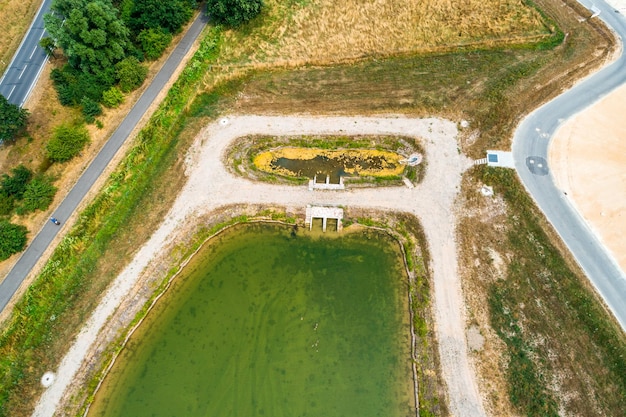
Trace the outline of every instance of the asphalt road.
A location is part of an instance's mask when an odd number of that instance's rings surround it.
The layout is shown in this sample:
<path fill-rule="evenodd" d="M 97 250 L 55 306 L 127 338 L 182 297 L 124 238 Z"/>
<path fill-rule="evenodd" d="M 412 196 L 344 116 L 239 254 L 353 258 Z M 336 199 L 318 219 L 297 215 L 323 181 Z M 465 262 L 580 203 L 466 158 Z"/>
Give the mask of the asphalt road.
<path fill-rule="evenodd" d="M 556 187 L 550 168 L 548 158 L 548 147 L 554 133 L 562 122 L 600 99 L 619 86 L 626 82 L 626 56 L 623 52 L 618 60 L 581 82 L 571 89 L 536 110 L 524 119 L 515 132 L 512 149 L 516 170 L 523 183 L 540 208 L 554 227 L 618 321 L 622 328 L 626 331 L 626 276 L 563 192 Z M 626 32 L 626 17 L 604 2 L 596 1 L 594 6 L 601 11 L 599 16 L 623 39 Z M 593 4 L 587 0 L 582 3 L 591 10 Z M 614 190 L 623 194 L 626 190 Z"/>
<path fill-rule="evenodd" d="M 125 141 L 151 104 L 164 87 L 207 23 L 206 13 L 202 12 L 193 23 L 183 38 L 171 54 L 148 88 L 144 92 L 129 113 L 82 175 L 62 202 L 52 215 L 62 222 L 69 217 L 80 203 Z M 11 298 L 59 231 L 60 227 L 48 221 L 25 251 L 0 285 L 0 312 L 4 310 Z"/>
<path fill-rule="evenodd" d="M 0 93 L 11 103 L 21 107 L 32 90 L 48 58 L 44 50 L 38 44 L 40 39 L 46 35 L 43 19 L 43 15 L 49 12 L 52 0 L 44 0 L 12 60 L 4 74 L 0 80 Z"/>

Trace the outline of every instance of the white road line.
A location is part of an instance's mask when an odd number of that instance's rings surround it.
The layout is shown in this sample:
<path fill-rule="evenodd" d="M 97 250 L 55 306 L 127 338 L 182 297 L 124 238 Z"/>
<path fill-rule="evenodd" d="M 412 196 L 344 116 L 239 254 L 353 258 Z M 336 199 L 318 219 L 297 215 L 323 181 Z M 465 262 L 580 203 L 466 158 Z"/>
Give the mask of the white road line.
<path fill-rule="evenodd" d="M 10 99 L 11 96 L 16 87 L 16 85 L 14 85 L 11 90 L 9 94 L 6 97 L 7 100 Z"/>
<path fill-rule="evenodd" d="M 20 73 L 18 77 L 18 79 L 22 79 L 21 78 L 25 71 L 28 65 L 25 65 L 21 72 Z"/>
<path fill-rule="evenodd" d="M 37 50 L 38 46 L 34 46 L 36 47 L 34 48 L 32 53 L 31 54 L 29 58 L 29 60 L 32 59 L 32 58 L 34 54 Z"/>
<path fill-rule="evenodd" d="M 39 38 L 40 41 L 43 37 L 45 33 L 45 28 L 41 33 L 40 37 Z"/>

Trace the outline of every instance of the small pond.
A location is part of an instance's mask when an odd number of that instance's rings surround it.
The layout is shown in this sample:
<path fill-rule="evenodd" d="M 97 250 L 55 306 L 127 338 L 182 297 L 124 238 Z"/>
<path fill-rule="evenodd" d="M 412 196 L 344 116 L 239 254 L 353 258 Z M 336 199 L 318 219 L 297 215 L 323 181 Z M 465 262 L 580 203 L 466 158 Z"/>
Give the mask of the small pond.
<path fill-rule="evenodd" d="M 403 157 L 390 151 L 368 150 L 328 150 L 312 148 L 281 148 L 259 154 L 254 161 L 256 167 L 267 172 L 278 173 L 283 175 L 313 178 L 317 176 L 319 182 L 324 182 L 327 175 L 332 183 L 339 183 L 339 176 L 388 176 L 401 175 L 404 170 L 404 165 L 400 163 Z"/>
<path fill-rule="evenodd" d="M 97 395 L 89 416 L 160 416 L 213 417 L 375 416 L 396 417 L 414 415 L 406 275 L 397 242 L 381 232 L 365 231 L 316 238 L 286 226 L 255 224 L 235 227 L 223 233 L 206 245 L 158 303 L 129 341 Z"/>

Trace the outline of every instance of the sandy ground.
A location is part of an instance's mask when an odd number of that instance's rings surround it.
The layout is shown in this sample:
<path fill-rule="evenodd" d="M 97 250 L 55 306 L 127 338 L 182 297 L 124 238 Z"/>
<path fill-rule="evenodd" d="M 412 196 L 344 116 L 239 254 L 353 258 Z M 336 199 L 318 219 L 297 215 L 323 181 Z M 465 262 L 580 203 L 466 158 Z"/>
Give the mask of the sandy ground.
<path fill-rule="evenodd" d="M 177 230 L 197 218 L 225 205 L 241 203 L 272 204 L 300 210 L 308 204 L 319 205 L 334 205 L 404 211 L 414 213 L 421 221 L 430 244 L 431 266 L 434 282 L 434 303 L 443 376 L 447 384 L 451 413 L 460 416 L 480 416 L 485 415 L 466 341 L 466 320 L 460 280 L 457 270 L 457 248 L 455 238 L 455 224 L 454 201 L 460 188 L 461 173 L 472 164 L 457 151 L 457 130 L 454 123 L 438 119 L 378 118 L 345 117 L 341 118 L 239 116 L 221 120 L 209 126 L 198 136 L 187 157 L 188 182 L 182 190 L 166 220 L 109 288 L 101 303 L 86 324 L 56 371 L 56 381 L 43 393 L 33 416 L 52 416 L 64 393 L 72 388 L 72 382 L 92 350 L 98 334 L 140 278 L 142 272 L 176 236 Z M 274 134 L 320 134 L 337 133 L 354 135 L 371 134 L 399 134 L 420 137 L 424 142 L 428 164 L 427 174 L 421 184 L 412 189 L 399 187 L 337 191 L 309 191 L 306 186 L 300 187 L 256 183 L 231 175 L 222 163 L 226 148 L 235 138 L 255 133 Z"/>
<path fill-rule="evenodd" d="M 622 86 L 601 100 L 565 122 L 555 134 L 549 149 L 549 161 L 557 186 L 566 193 L 570 200 L 611 253 L 623 271 L 626 271 L 626 193 L 626 124 L 623 119 L 624 105 L 626 101 L 626 86 Z"/>

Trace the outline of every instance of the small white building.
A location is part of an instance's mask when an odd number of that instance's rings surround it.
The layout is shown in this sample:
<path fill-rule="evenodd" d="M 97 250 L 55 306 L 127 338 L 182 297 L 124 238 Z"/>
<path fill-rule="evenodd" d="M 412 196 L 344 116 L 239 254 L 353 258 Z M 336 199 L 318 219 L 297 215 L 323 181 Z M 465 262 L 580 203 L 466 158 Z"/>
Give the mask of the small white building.
<path fill-rule="evenodd" d="M 487 150 L 487 166 L 498 167 L 515 168 L 514 161 L 512 156 L 512 152 L 501 151 L 491 150 Z"/>

